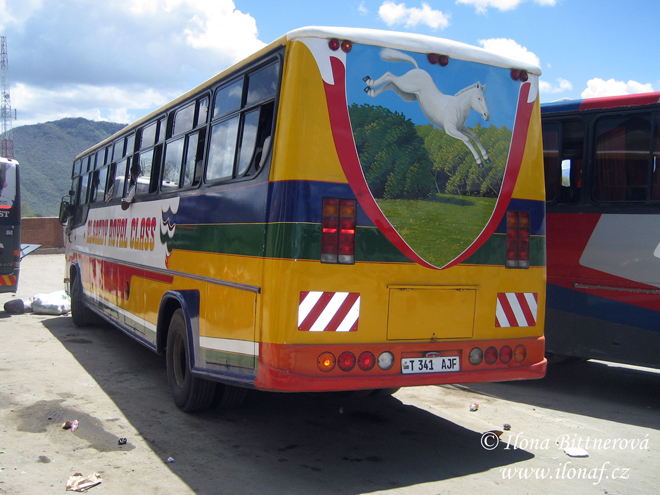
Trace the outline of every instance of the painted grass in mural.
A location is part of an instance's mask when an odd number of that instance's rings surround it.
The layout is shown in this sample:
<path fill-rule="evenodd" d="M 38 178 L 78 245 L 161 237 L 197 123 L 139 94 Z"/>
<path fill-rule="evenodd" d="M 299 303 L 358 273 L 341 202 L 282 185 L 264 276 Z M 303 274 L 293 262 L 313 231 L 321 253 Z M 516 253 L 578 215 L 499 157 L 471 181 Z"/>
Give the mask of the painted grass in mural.
<path fill-rule="evenodd" d="M 489 198 L 440 194 L 436 193 L 426 200 L 384 199 L 376 201 L 384 214 L 411 247 L 424 259 L 435 266 L 441 267 L 448 263 L 465 250 L 480 233 L 493 211 L 497 199 Z"/>

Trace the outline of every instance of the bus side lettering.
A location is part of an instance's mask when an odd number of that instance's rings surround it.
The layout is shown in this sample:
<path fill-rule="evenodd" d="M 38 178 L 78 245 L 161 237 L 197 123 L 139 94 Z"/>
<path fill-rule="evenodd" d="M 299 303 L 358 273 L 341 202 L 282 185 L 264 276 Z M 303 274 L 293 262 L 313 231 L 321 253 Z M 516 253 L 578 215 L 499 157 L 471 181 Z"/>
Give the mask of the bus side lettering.
<path fill-rule="evenodd" d="M 157 218 L 153 217 L 151 218 L 140 218 L 142 219 L 135 218 L 131 220 L 131 225 L 130 248 L 137 250 L 154 251 L 156 220 Z"/>

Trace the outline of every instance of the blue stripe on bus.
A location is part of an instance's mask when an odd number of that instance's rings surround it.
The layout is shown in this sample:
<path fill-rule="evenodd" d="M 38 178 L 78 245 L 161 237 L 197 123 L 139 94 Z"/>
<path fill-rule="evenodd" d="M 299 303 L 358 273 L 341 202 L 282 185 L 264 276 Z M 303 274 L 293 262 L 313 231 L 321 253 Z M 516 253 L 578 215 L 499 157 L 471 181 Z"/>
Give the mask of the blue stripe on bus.
<path fill-rule="evenodd" d="M 551 284 L 547 284 L 547 308 L 596 319 L 643 329 L 660 333 L 660 314 L 655 311 L 574 290 Z"/>
<path fill-rule="evenodd" d="M 181 197 L 178 210 L 173 219 L 178 224 L 232 224 L 295 223 L 313 223 L 320 224 L 322 219 L 321 197 L 355 198 L 349 184 L 309 181 L 279 181 L 206 192 L 207 193 Z M 357 221 L 359 226 L 374 226 L 371 221 L 359 207 Z M 272 198 L 269 206 L 268 201 L 269 194 Z"/>

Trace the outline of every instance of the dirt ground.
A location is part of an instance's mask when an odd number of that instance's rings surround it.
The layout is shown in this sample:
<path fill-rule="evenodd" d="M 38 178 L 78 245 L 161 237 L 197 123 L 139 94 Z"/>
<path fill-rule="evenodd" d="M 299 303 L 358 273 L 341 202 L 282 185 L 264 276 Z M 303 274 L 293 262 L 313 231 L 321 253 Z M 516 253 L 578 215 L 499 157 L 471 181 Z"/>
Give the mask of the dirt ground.
<path fill-rule="evenodd" d="M 440 494 L 459 493 L 516 494 L 524 493 L 637 494 L 658 494 L 660 438 L 660 372 L 591 361 L 551 368 L 547 377 L 539 381 L 409 388 L 390 397 L 361 399 L 344 394 L 252 394 L 240 409 L 188 415 L 179 411 L 170 398 L 163 359 L 116 330 L 108 327 L 77 328 L 67 316 L 13 315 L 0 311 L 0 494 L 51 494 L 64 492 L 67 479 L 75 473 L 100 474 L 102 483 L 88 491 L 95 494 L 350 494 Z M 63 289 L 64 255 L 32 255 L 22 261 L 18 297 L 25 297 Z M 589 457 L 569 457 L 563 449 L 582 446 Z M 79 428 L 74 432 L 60 428 L 65 420 L 78 420 Z M 0 308 L 14 295 L 0 293 Z M 504 431 L 499 439 L 484 433 L 492 430 Z M 478 411 L 469 411 L 472 403 L 479 403 Z"/>

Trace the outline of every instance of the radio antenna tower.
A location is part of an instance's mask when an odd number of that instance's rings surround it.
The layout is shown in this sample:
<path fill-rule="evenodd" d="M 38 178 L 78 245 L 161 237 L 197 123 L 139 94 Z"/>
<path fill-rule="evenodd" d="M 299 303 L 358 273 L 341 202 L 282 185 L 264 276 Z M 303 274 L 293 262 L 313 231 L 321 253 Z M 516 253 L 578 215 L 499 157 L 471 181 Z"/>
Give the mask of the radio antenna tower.
<path fill-rule="evenodd" d="M 0 57 L 1 79 L 1 113 L 0 118 L 2 135 L 0 156 L 12 159 L 14 158 L 14 151 L 12 125 L 12 116 L 9 81 L 8 66 L 8 59 L 7 42 L 5 36 L 0 36 L 1 53 Z"/>

